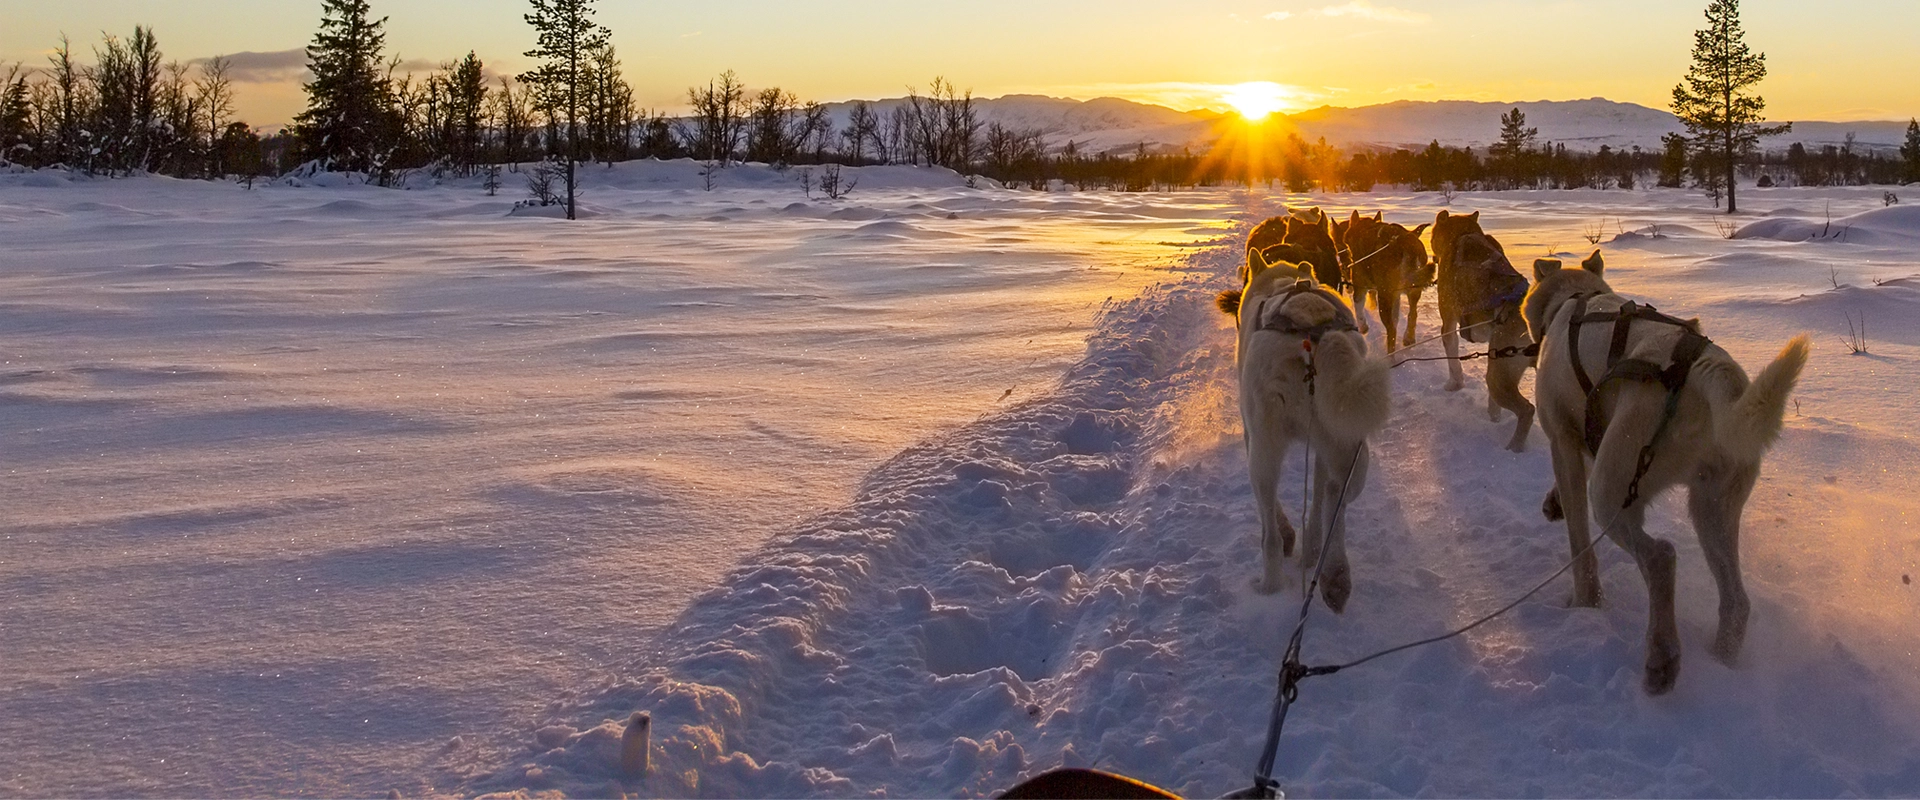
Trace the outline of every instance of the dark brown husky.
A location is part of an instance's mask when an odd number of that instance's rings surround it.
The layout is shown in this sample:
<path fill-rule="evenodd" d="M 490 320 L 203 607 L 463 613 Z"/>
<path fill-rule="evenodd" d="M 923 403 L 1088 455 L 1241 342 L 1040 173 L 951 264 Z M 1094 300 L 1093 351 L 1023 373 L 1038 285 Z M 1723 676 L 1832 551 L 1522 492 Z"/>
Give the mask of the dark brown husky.
<path fill-rule="evenodd" d="M 1481 231 L 1478 212 L 1468 215 L 1451 215 L 1443 209 L 1437 215 L 1432 237 L 1437 260 L 1438 294 L 1443 345 L 1449 360 L 1448 391 L 1458 391 L 1464 387 L 1464 373 L 1459 359 L 1459 339 L 1487 345 L 1496 355 L 1489 358 L 1486 370 L 1489 418 L 1497 422 L 1502 408 L 1514 413 L 1518 421 L 1506 449 L 1523 453 L 1536 410 L 1520 391 L 1520 382 L 1532 360 L 1521 352 L 1533 344 L 1520 308 L 1529 286 L 1527 280 L 1510 264 L 1499 241 Z"/>
<path fill-rule="evenodd" d="M 1420 295 L 1434 279 L 1426 248 L 1420 237 L 1429 225 L 1423 224 L 1412 230 L 1398 224 L 1382 222 L 1379 213 L 1370 218 L 1360 216 L 1356 209 L 1346 222 L 1343 238 L 1346 254 L 1344 268 L 1356 310 L 1364 308 L 1367 296 L 1372 295 L 1384 329 L 1387 352 L 1397 351 L 1400 339 L 1396 326 L 1401 297 L 1407 300 L 1406 340 L 1411 342 L 1415 337 Z M 1361 331 L 1367 331 L 1364 313 L 1361 317 Z"/>

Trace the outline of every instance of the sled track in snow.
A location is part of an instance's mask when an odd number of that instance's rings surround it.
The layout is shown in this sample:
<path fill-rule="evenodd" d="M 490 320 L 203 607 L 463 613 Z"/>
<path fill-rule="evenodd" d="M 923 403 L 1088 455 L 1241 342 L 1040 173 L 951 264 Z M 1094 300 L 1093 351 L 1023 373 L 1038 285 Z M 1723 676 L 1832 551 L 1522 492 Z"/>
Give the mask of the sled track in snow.
<path fill-rule="evenodd" d="M 1250 593 L 1259 546 L 1232 396 L 1232 336 L 1210 300 L 1239 263 L 1235 240 L 1194 254 L 1190 277 L 1107 309 L 1086 357 L 1054 391 L 907 450 L 873 472 L 852 503 L 787 533 L 704 595 L 618 679 L 555 705 L 526 753 L 464 780 L 467 791 L 559 789 L 569 794 L 748 796 L 985 795 L 1052 766 L 1100 766 L 1198 797 L 1244 787 L 1260 751 L 1284 635 L 1297 611 L 1297 587 L 1272 598 Z M 1276 775 L 1292 795 L 1896 794 L 1920 785 L 1920 761 L 1897 748 L 1920 740 L 1899 708 L 1874 708 L 1884 680 L 1836 641 L 1805 650 L 1821 637 L 1758 596 L 1748 667 L 1732 671 L 1704 657 L 1714 598 L 1690 532 L 1668 499 L 1651 510 L 1648 527 L 1681 548 L 1680 607 L 1688 668 L 1673 696 L 1653 701 L 1638 691 L 1646 597 L 1631 563 L 1609 544 L 1599 546 L 1607 606 L 1599 611 L 1563 609 L 1564 583 L 1468 635 L 1304 683 L 1279 752 Z M 1464 392 L 1444 392 L 1444 364 L 1396 369 L 1393 419 L 1375 441 L 1371 484 L 1348 504 L 1354 599 L 1343 617 L 1316 611 L 1305 641 L 1306 662 L 1333 663 L 1450 629 L 1501 605 L 1564 563 L 1565 529 L 1541 518 L 1538 504 L 1553 480 L 1542 436 L 1521 456 L 1502 449 L 1512 419 L 1490 422 L 1475 367 Z M 640 779 L 617 774 L 620 722 L 637 709 L 653 714 L 654 772 Z M 1808 693 L 1857 706 L 1859 726 L 1809 743 L 1795 727 Z M 1298 517 L 1298 451 L 1282 481 L 1282 507 Z M 1826 761 L 1848 747 L 1884 754 L 1871 766 Z"/>

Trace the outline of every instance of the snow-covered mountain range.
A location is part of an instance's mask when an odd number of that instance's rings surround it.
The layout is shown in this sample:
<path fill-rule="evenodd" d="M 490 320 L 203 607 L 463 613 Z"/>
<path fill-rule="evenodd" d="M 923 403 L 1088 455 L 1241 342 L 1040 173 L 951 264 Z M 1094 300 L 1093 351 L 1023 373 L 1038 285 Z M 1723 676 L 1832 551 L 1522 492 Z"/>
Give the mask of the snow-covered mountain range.
<path fill-rule="evenodd" d="M 1462 101 L 1404 101 L 1354 108 L 1322 107 L 1283 116 L 1309 142 L 1321 137 L 1339 146 L 1416 147 L 1438 140 L 1442 145 L 1483 147 L 1498 138 L 1500 115 L 1515 107 L 1523 110 L 1529 126 L 1539 128 L 1539 141 L 1565 144 L 1571 149 L 1592 151 L 1606 144 L 1618 149 L 1659 147 L 1662 136 L 1685 128 L 1670 112 L 1629 103 L 1593 98 L 1584 100 L 1505 103 Z M 1132 150 L 1143 144 L 1150 149 L 1204 149 L 1220 138 L 1235 118 L 1210 111 L 1180 111 L 1166 107 L 1110 97 L 1083 101 L 1034 95 L 1011 95 L 975 101 L 984 121 L 997 121 L 1012 128 L 1045 130 L 1053 147 L 1063 146 L 1070 140 L 1087 151 Z M 1795 141 L 1811 147 L 1843 143 L 1850 132 L 1856 135 L 1856 146 L 1877 149 L 1897 147 L 1903 139 L 1906 121 L 1825 122 L 1796 120 L 1791 133 L 1764 141 L 1765 148 L 1783 149 Z M 904 97 L 869 102 L 882 115 L 905 102 Z M 844 124 L 852 101 L 828 105 L 837 123 Z"/>

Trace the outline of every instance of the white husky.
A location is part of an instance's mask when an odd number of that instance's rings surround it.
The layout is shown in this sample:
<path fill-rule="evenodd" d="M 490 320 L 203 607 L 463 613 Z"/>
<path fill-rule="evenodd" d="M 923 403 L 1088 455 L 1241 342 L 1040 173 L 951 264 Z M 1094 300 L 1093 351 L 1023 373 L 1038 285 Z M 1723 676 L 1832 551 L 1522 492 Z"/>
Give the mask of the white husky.
<path fill-rule="evenodd" d="M 1313 448 L 1315 467 L 1303 558 L 1305 564 L 1318 564 L 1320 547 L 1327 548 L 1321 597 L 1335 612 L 1342 610 L 1351 592 L 1351 574 L 1344 546 L 1344 511 L 1365 484 L 1369 457 L 1365 439 L 1384 425 L 1389 411 L 1389 363 L 1369 355 L 1365 338 L 1356 331 L 1354 311 L 1341 297 L 1313 283 L 1311 269 L 1284 263 L 1268 265 L 1260 250 L 1248 249 L 1248 279 L 1244 289 L 1221 293 L 1219 308 L 1238 317 L 1237 365 L 1240 379 L 1240 407 L 1248 452 L 1250 477 L 1262 529 L 1263 571 L 1255 587 L 1264 594 L 1280 590 L 1282 581 L 1281 559 L 1292 552 L 1294 533 L 1275 499 L 1277 486 L 1287 448 L 1295 441 L 1307 440 Z"/>
<path fill-rule="evenodd" d="M 1602 276 L 1604 265 L 1598 250 L 1577 269 L 1563 269 L 1557 260 L 1536 263 L 1535 285 L 1524 303 L 1524 316 L 1535 340 L 1541 343 L 1536 388 L 1539 419 L 1551 445 L 1556 487 L 1543 508 L 1550 520 L 1564 516 L 1575 559 L 1573 605 L 1597 606 L 1600 600 L 1596 555 L 1588 548 L 1590 513 L 1606 535 L 1634 557 L 1651 594 L 1644 687 L 1651 695 L 1669 691 L 1677 679 L 1681 657 L 1674 614 L 1675 550 L 1671 543 L 1649 536 L 1643 526 L 1646 505 L 1658 494 L 1676 485 L 1687 485 L 1691 519 L 1719 593 L 1719 626 L 1711 654 L 1730 663 L 1742 647 L 1750 608 L 1739 570 L 1738 541 L 1741 512 L 1757 480 L 1761 459 L 1782 430 L 1785 405 L 1809 354 L 1806 334 L 1797 335 L 1753 381 L 1727 353 L 1700 334 L 1698 320 L 1677 320 L 1614 295 Z"/>

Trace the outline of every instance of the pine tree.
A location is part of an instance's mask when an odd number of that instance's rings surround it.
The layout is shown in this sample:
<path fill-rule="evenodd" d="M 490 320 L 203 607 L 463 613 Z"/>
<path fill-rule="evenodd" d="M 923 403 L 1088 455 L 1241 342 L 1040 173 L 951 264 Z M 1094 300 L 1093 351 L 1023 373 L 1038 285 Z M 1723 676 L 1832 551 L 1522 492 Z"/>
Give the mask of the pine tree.
<path fill-rule="evenodd" d="M 4 81 L 0 81 L 0 166 L 17 162 L 25 162 L 32 151 L 32 145 L 30 140 L 32 103 L 26 76 L 22 74 L 22 68 L 16 64 L 8 72 Z"/>
<path fill-rule="evenodd" d="M 1712 0 L 1706 10 L 1707 27 L 1697 31 L 1691 66 L 1683 82 L 1674 89 L 1672 111 L 1687 125 L 1697 158 L 1716 168 L 1716 177 L 1725 184 L 1729 214 L 1736 213 L 1735 170 L 1737 159 L 1754 151 L 1761 137 L 1789 132 L 1791 125 L 1763 126 L 1765 101 L 1750 90 L 1767 75 L 1764 53 L 1753 53 L 1743 40 L 1744 32 L 1739 17 L 1739 0 Z"/>
<path fill-rule="evenodd" d="M 1509 188 L 1517 184 L 1520 176 L 1526 171 L 1521 163 L 1523 156 L 1530 152 L 1538 134 L 1538 129 L 1526 127 L 1526 118 L 1523 112 L 1516 107 L 1501 116 L 1501 131 L 1499 140 L 1489 148 L 1489 155 L 1503 167 L 1506 179 L 1502 182 Z"/>
<path fill-rule="evenodd" d="M 1509 113 L 1501 115 L 1502 128 L 1499 141 L 1491 147 L 1494 155 L 1510 156 L 1525 152 L 1531 147 L 1538 135 L 1538 129 L 1526 127 L 1526 118 L 1523 112 L 1515 106 Z"/>
<path fill-rule="evenodd" d="M 89 132 L 85 130 L 85 119 L 92 114 L 93 99 L 89 91 L 86 70 L 74 62 L 69 41 L 63 33 L 59 45 L 49 57 L 54 95 L 54 160 L 72 169 L 87 161 L 90 142 Z"/>
<path fill-rule="evenodd" d="M 449 131 L 448 146 L 453 165 L 462 174 L 472 174 L 482 158 L 482 141 L 486 126 L 486 101 L 489 92 L 482 63 L 471 50 L 463 60 L 455 65 L 446 79 L 448 108 L 446 114 Z"/>
<path fill-rule="evenodd" d="M 1669 133 L 1662 136 L 1663 147 L 1657 183 L 1659 187 L 1676 188 L 1683 186 L 1688 166 L 1689 143 L 1685 136 L 1678 133 Z"/>
<path fill-rule="evenodd" d="M 306 110 L 296 116 L 294 128 L 306 159 L 319 161 L 323 168 L 367 172 L 381 164 L 396 126 L 390 79 L 382 68 L 385 18 L 370 20 L 367 0 L 323 0 L 322 27 L 307 50 L 313 80 L 304 87 L 310 99 Z"/>
<path fill-rule="evenodd" d="M 1920 119 L 1910 118 L 1910 123 L 1905 136 L 1905 141 L 1900 151 L 1905 163 L 1905 182 L 1920 182 Z"/>
<path fill-rule="evenodd" d="M 549 111 L 550 130 L 564 123 L 567 136 L 561 152 L 565 155 L 565 183 L 568 220 L 577 219 L 577 182 L 575 165 L 580 159 L 580 125 L 593 53 L 609 46 L 610 31 L 592 22 L 593 0 L 531 0 L 534 11 L 523 18 L 538 31 L 537 46 L 524 55 L 545 61 L 540 67 L 519 76 L 518 80 L 535 88 L 542 98 L 541 106 Z"/>

